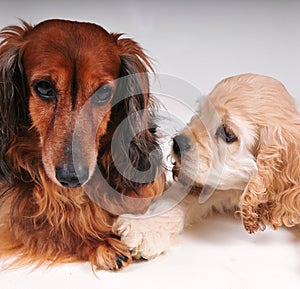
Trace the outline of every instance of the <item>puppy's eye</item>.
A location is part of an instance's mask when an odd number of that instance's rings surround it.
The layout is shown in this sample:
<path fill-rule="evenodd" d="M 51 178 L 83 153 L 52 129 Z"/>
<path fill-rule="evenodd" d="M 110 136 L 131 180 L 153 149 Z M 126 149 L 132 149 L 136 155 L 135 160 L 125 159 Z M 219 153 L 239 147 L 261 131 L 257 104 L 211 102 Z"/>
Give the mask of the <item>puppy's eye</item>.
<path fill-rule="evenodd" d="M 218 128 L 216 132 L 216 136 L 220 137 L 221 139 L 227 143 L 231 143 L 235 142 L 238 138 L 237 137 L 229 127 L 224 124 Z"/>
<path fill-rule="evenodd" d="M 102 86 L 93 94 L 92 99 L 92 103 L 100 106 L 105 104 L 111 99 L 112 95 L 112 88 L 110 85 L 106 84 Z"/>
<path fill-rule="evenodd" d="M 51 82 L 42 80 L 43 81 L 39 81 L 33 85 L 35 91 L 40 98 L 47 101 L 51 101 L 55 99 L 56 95 L 56 91 L 53 84 Z"/>

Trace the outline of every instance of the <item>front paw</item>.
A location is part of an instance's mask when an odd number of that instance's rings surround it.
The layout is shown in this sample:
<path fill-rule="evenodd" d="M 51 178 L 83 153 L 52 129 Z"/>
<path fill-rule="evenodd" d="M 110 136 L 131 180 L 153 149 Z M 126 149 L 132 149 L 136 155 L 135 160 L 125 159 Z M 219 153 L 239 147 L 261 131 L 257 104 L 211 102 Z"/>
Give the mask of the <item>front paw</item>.
<path fill-rule="evenodd" d="M 113 227 L 114 233 L 120 236 L 122 241 L 128 246 L 131 251 L 131 256 L 135 259 L 144 259 L 148 260 L 156 257 L 166 251 L 171 245 L 171 241 L 172 237 L 169 232 L 159 227 L 155 219 L 156 218 L 139 219 L 127 218 L 122 216 L 117 219 Z"/>
<path fill-rule="evenodd" d="M 94 252 L 90 255 L 91 262 L 94 267 L 99 270 L 111 270 L 116 271 L 121 269 L 125 267 L 131 263 L 132 258 L 129 250 L 127 246 L 122 242 L 117 239 L 109 238 L 104 243 L 99 245 Z"/>

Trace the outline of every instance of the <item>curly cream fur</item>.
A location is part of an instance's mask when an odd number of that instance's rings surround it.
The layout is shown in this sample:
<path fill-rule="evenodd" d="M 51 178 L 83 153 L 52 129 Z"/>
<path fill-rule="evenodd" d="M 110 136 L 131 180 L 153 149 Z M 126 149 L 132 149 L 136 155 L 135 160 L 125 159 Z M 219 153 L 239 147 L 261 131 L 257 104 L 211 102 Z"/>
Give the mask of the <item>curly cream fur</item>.
<path fill-rule="evenodd" d="M 184 226 L 195 220 L 200 220 L 215 211 L 224 212 L 240 213 L 245 229 L 250 233 L 265 229 L 268 224 L 274 228 L 284 225 L 290 227 L 300 223 L 300 117 L 293 99 L 282 84 L 274 78 L 253 74 L 244 74 L 228 78 L 220 82 L 207 97 L 201 100 L 198 112 L 179 134 L 188 140 L 190 147 L 188 151 L 182 152 L 180 157 L 174 153 L 175 163 L 173 170 L 176 180 L 183 183 L 194 181 L 194 187 L 189 197 L 174 208 L 161 215 L 137 220 L 123 216 L 117 221 L 114 230 L 118 232 L 128 245 L 135 248 L 144 258 L 152 258 L 166 250 L 175 234 L 181 232 Z M 231 143 L 226 143 L 217 135 L 216 131 L 222 124 L 228 126 L 237 135 L 237 140 Z M 203 186 L 211 188 L 213 193 L 207 201 L 200 204 L 198 198 L 200 193 L 200 201 Z M 157 244 L 151 236 L 159 233 L 165 236 L 160 241 L 164 244 Z M 177 226 L 174 230 L 174 217 L 177 221 Z"/>

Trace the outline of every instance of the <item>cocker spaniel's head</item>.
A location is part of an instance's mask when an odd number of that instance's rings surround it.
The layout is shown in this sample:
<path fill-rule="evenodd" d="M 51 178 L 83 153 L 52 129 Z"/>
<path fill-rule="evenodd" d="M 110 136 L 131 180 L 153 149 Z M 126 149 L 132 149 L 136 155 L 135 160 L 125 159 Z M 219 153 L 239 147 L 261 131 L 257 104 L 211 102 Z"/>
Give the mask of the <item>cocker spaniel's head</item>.
<path fill-rule="evenodd" d="M 209 95 L 200 101 L 199 109 L 197 113 L 180 133 L 174 137 L 173 148 L 173 156 L 175 160 L 173 175 L 182 182 L 192 184 L 197 187 L 207 186 L 221 191 L 236 190 L 243 192 L 241 199 L 240 206 L 245 227 L 250 233 L 260 229 L 264 229 L 266 223 L 270 223 L 275 227 L 282 225 L 291 226 L 300 222 L 300 161 L 300 118 L 293 99 L 282 84 L 273 78 L 254 74 L 245 74 L 228 78 L 220 82 Z"/>

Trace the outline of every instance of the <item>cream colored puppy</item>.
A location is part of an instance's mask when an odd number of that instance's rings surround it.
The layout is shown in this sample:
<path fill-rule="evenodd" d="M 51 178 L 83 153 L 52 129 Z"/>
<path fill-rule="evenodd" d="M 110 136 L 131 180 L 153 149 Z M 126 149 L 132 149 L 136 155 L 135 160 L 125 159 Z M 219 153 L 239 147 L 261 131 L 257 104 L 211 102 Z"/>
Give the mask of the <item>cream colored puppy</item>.
<path fill-rule="evenodd" d="M 239 212 L 246 230 L 250 233 L 264 229 L 267 223 L 274 228 L 282 225 L 289 226 L 300 224 L 300 118 L 293 99 L 281 83 L 270 77 L 252 74 L 245 74 L 228 78 L 220 82 L 209 95 L 200 101 L 198 112 L 178 135 L 174 137 L 172 154 L 174 159 L 173 176 L 177 182 L 172 186 L 173 194 L 153 205 L 146 215 L 135 218 L 131 216 L 120 216 L 113 229 L 132 250 L 133 255 L 137 258 L 151 259 L 168 249 L 178 234 L 189 224 L 196 220 L 200 220 L 215 211 L 222 212 Z M 169 200 L 188 189 L 192 189 L 187 197 L 177 205 L 176 198 Z M 155 206 L 162 208 L 166 204 L 165 209 L 156 214 Z"/>

